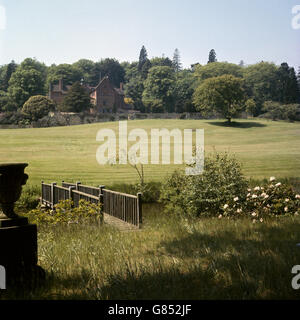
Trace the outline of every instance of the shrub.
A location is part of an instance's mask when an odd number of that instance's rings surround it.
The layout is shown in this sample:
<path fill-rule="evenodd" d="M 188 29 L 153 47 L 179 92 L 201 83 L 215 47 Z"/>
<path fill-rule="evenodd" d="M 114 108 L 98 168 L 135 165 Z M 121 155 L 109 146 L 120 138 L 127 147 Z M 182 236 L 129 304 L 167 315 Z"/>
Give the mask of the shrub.
<path fill-rule="evenodd" d="M 56 106 L 55 102 L 44 96 L 40 95 L 36 95 L 29 98 L 24 104 L 22 109 L 22 113 L 31 121 L 37 121 L 37 120 L 42 118 L 47 115 L 50 111 L 54 111 Z"/>
<path fill-rule="evenodd" d="M 102 220 L 102 216 L 100 214 L 100 205 L 98 205 L 82 200 L 79 201 L 79 207 L 73 207 L 73 202 L 70 200 L 64 200 L 55 205 L 55 210 L 45 209 L 40 206 L 36 209 L 32 210 L 25 214 L 29 219 L 31 223 L 42 224 L 48 223 L 51 224 L 72 224 L 85 223 L 93 221 L 98 221 Z"/>
<path fill-rule="evenodd" d="M 230 201 L 234 195 L 241 199 L 245 198 L 247 189 L 247 182 L 242 173 L 240 164 L 235 158 L 230 156 L 226 153 L 223 154 L 215 153 L 205 157 L 204 170 L 202 174 L 188 176 L 179 171 L 175 171 L 167 180 L 163 185 L 161 191 L 160 201 L 164 203 L 167 212 L 172 212 L 183 215 L 186 214 L 191 216 L 210 215 L 217 215 L 223 212 L 224 203 Z"/>
<path fill-rule="evenodd" d="M 264 114 L 262 116 L 262 117 L 269 118 L 273 120 L 288 120 L 292 121 L 296 120 L 300 120 L 299 117 L 300 105 L 296 104 L 291 104 L 283 105 L 278 102 L 270 101 L 266 101 L 263 106 L 262 112 L 263 110 Z"/>
<path fill-rule="evenodd" d="M 246 214 L 253 218 L 254 222 L 258 220 L 262 222 L 264 217 L 269 216 L 276 216 L 288 214 L 292 214 L 299 215 L 300 211 L 300 195 L 295 193 L 291 185 L 275 181 L 275 177 L 271 177 L 269 182 L 264 184 L 263 186 L 257 186 L 253 188 L 249 188 L 246 198 L 241 198 L 235 197 L 229 202 L 224 204 L 223 209 L 224 213 L 221 216 L 238 216 L 242 214 Z"/>
<path fill-rule="evenodd" d="M 40 188 L 37 186 L 29 186 L 31 185 L 27 186 L 23 189 L 20 199 L 17 201 L 15 206 L 16 208 L 17 209 L 21 211 L 25 210 L 25 211 L 34 209 L 38 206 L 40 197 Z"/>

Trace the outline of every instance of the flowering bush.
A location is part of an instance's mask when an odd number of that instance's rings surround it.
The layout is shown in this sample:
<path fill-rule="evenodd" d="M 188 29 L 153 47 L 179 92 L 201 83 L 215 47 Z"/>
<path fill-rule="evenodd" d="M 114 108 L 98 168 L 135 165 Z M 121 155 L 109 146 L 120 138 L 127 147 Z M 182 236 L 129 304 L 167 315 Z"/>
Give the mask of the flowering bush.
<path fill-rule="evenodd" d="M 36 209 L 29 211 L 26 215 L 29 219 L 31 223 L 42 224 L 48 223 L 51 224 L 56 224 L 60 223 L 65 224 L 75 224 L 98 220 L 102 220 L 103 217 L 100 213 L 100 205 L 94 204 L 80 199 L 78 207 L 73 207 L 73 202 L 70 200 L 64 200 L 55 205 L 55 210 L 45 209 L 40 206 Z"/>
<path fill-rule="evenodd" d="M 269 183 L 262 186 L 257 186 L 251 189 L 249 187 L 245 200 L 241 201 L 236 197 L 232 197 L 232 201 L 227 202 L 223 206 L 223 214 L 219 215 L 219 219 L 225 216 L 236 216 L 242 214 L 250 215 L 253 219 L 253 222 L 260 221 L 261 223 L 266 216 L 290 214 L 298 215 L 300 212 L 300 195 L 294 192 L 291 186 L 276 181 L 275 177 L 271 177 Z"/>

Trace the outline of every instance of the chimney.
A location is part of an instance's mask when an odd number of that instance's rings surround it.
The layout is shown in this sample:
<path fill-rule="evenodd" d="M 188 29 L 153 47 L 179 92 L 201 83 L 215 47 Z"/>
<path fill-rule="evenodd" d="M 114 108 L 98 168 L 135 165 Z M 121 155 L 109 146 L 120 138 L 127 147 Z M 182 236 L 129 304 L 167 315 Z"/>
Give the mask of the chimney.
<path fill-rule="evenodd" d="M 120 90 L 123 90 L 123 82 L 121 82 L 120 85 Z"/>
<path fill-rule="evenodd" d="M 59 79 L 59 91 L 63 91 L 63 80 L 61 79 Z"/>

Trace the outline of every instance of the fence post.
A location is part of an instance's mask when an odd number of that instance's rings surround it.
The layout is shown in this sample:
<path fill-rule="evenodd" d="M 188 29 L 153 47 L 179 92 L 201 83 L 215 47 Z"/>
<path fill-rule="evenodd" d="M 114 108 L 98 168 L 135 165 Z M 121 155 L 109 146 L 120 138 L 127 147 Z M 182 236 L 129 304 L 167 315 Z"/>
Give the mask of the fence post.
<path fill-rule="evenodd" d="M 139 223 L 139 228 L 141 228 L 142 222 L 142 193 L 138 192 L 140 193 L 137 193 L 137 208 Z"/>
<path fill-rule="evenodd" d="M 75 188 L 75 186 L 70 186 L 69 189 L 69 198 L 72 202 L 73 200 L 72 190 L 76 189 Z M 73 208 L 74 204 L 74 202 L 72 205 Z"/>
<path fill-rule="evenodd" d="M 54 207 L 54 188 L 56 184 L 57 186 L 57 183 L 51 183 L 51 208 L 53 211 Z"/>
<path fill-rule="evenodd" d="M 103 207 L 104 205 L 104 199 L 103 190 L 105 187 L 104 185 L 100 185 L 99 188 L 100 191 L 99 192 L 100 208 L 100 223 L 102 224 L 104 220 L 104 215 L 103 217 L 104 211 Z"/>
<path fill-rule="evenodd" d="M 82 183 L 80 182 L 76 182 L 76 190 L 79 191 L 78 188 L 78 186 Z"/>
<path fill-rule="evenodd" d="M 41 181 L 41 206 L 43 203 L 44 195 L 43 192 L 43 188 L 44 190 L 43 185 L 44 181 Z"/>

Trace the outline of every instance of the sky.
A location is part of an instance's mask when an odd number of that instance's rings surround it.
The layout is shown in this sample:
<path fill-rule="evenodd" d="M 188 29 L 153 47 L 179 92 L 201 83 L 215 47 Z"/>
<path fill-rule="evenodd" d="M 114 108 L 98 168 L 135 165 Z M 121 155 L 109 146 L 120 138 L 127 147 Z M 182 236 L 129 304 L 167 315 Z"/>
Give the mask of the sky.
<path fill-rule="evenodd" d="M 279 64 L 286 62 L 297 69 L 300 64 L 300 30 L 292 27 L 293 14 L 291 9 L 296 5 L 300 5 L 300 0 L 147 0 L 17 0 L 0 0 L 0 66 L 14 60 L 19 63 L 27 57 L 33 57 L 47 65 L 63 63 L 72 63 L 82 58 L 98 61 L 107 57 L 129 62 L 137 61 L 142 44 L 146 47 L 149 58 L 165 56 L 172 58 L 175 48 L 179 49 L 182 65 L 187 68 L 194 63 L 207 64 L 209 50 L 215 49 L 218 61 L 238 63 L 242 60 L 249 65 L 263 60 Z"/>

